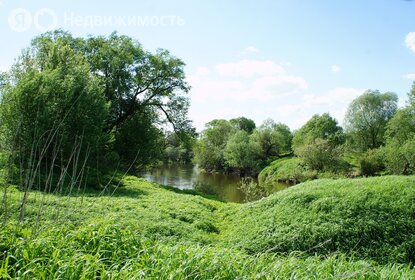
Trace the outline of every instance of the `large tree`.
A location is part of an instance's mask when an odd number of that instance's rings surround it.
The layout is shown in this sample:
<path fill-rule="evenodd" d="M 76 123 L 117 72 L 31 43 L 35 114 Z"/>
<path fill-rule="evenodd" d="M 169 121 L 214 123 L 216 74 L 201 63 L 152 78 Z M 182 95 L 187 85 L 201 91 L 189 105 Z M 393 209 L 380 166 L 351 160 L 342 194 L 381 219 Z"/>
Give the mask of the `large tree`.
<path fill-rule="evenodd" d="M 114 33 L 107 37 L 74 38 L 69 32 L 59 31 L 45 33 L 35 38 L 10 72 L 2 89 L 4 93 L 2 114 L 3 126 L 16 128 L 17 121 L 36 131 L 20 130 L 20 135 L 24 133 L 36 137 L 43 137 L 41 127 L 49 131 L 59 127 L 62 131 L 61 135 L 69 139 L 82 136 L 84 146 L 99 146 L 86 140 L 107 139 L 106 152 L 121 151 L 120 143 L 136 143 L 128 149 L 132 152 L 128 156 L 123 152 L 127 160 L 132 158 L 131 154 L 155 155 L 147 150 L 151 145 L 136 145 L 143 139 L 151 140 L 160 134 L 156 131 L 161 124 L 170 123 L 176 131 L 192 129 L 187 116 L 189 101 L 187 95 L 189 88 L 185 80 L 184 63 L 164 50 L 157 50 L 154 54 L 144 50 L 140 44 L 131 38 Z M 25 147 L 19 142 L 19 149 L 31 150 L 31 140 L 25 142 Z M 15 111 L 7 108 L 12 100 L 19 102 Z M 71 142 L 65 140 L 61 143 L 71 149 Z M 128 132 L 126 130 L 138 130 L 140 134 Z M 153 156 L 147 156 L 141 160 L 145 162 Z M 136 139 L 126 139 L 131 136 Z"/>
<path fill-rule="evenodd" d="M 90 73 L 88 63 L 82 54 L 78 53 L 62 40 L 43 44 L 42 50 L 35 48 L 24 52 L 9 74 L 3 89 L 0 115 L 1 119 L 3 140 L 9 151 L 18 157 L 24 168 L 28 168 L 27 163 L 33 167 L 33 161 L 55 160 L 58 155 L 61 163 L 67 161 L 74 156 L 74 150 L 85 158 L 88 152 L 96 152 L 96 148 L 102 145 L 106 140 L 103 130 L 104 124 L 108 115 L 107 104 L 97 79 Z"/>
<path fill-rule="evenodd" d="M 354 100 L 350 104 L 346 114 L 345 121 L 346 131 L 352 147 L 358 150 L 363 151 L 380 147 L 384 142 L 384 136 L 387 122 L 393 117 L 397 109 L 397 94 L 390 92 L 381 93 L 378 91 L 368 90 Z"/>

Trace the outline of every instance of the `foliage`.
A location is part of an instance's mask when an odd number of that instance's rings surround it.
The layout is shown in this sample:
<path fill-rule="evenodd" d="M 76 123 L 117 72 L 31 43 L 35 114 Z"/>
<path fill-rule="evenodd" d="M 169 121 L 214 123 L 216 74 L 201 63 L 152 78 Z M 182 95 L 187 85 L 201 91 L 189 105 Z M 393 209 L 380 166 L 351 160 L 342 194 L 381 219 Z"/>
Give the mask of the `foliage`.
<path fill-rule="evenodd" d="M 230 136 L 234 133 L 235 129 L 227 120 L 214 120 L 206 124 L 206 129 L 201 133 L 201 137 L 198 142 L 195 149 L 195 161 L 199 166 L 207 171 L 216 171 L 225 170 L 227 167 L 223 152 L 225 149 L 228 140 Z"/>
<path fill-rule="evenodd" d="M 136 162 L 136 165 L 140 164 L 141 166 L 145 166 L 157 163 L 162 158 L 163 150 L 164 136 L 160 129 L 153 124 L 154 117 L 152 112 L 142 111 L 144 112 L 138 112 L 131 118 L 120 126 L 118 129 L 114 144 L 114 149 L 119 155 L 125 165 L 130 165 Z"/>
<path fill-rule="evenodd" d="M 373 176 L 380 173 L 381 172 L 385 169 L 385 164 L 383 158 L 383 151 L 380 149 L 369 149 L 361 156 L 359 160 L 359 164 L 361 175 L 366 176 Z"/>
<path fill-rule="evenodd" d="M 387 143 L 388 144 L 381 149 L 383 153 L 384 161 L 387 171 L 392 174 L 405 175 L 415 174 L 415 134 L 412 138 L 400 144 L 398 141 L 391 141 Z"/>
<path fill-rule="evenodd" d="M 393 117 L 397 109 L 397 95 L 391 92 L 381 93 L 378 91 L 368 90 L 356 99 L 350 104 L 345 117 L 346 132 L 348 135 L 351 146 L 360 151 L 377 148 L 384 144 L 384 136 L 387 122 Z"/>
<path fill-rule="evenodd" d="M 1 80 L 6 83 L 1 86 L 2 102 L 0 110 L 2 127 L 2 146 L 10 151 L 17 150 L 20 165 L 26 161 L 30 162 L 33 155 L 39 158 L 49 157 L 49 165 L 59 164 L 55 159 L 58 153 L 61 162 L 69 161 L 75 147 L 81 147 L 78 157 L 85 158 L 89 157 L 97 162 L 108 154 L 118 153 L 122 162 L 130 162 L 135 159 L 139 161 L 137 165 L 146 165 L 162 158 L 159 130 L 161 126 L 170 123 L 177 132 L 191 130 L 191 124 L 187 117 L 189 102 L 187 95 L 189 88 L 185 80 L 184 63 L 165 50 L 158 50 L 154 53 L 146 52 L 139 43 L 131 38 L 114 33 L 107 37 L 93 36 L 86 38 L 75 38 L 70 33 L 59 30 L 37 36 L 19 58 L 10 73 L 2 74 Z"/>
<path fill-rule="evenodd" d="M 255 130 L 256 126 L 255 122 L 251 119 L 245 118 L 247 117 L 238 117 L 240 118 L 236 118 L 229 120 L 229 121 L 233 127 L 237 130 L 242 130 L 250 134 Z"/>
<path fill-rule="evenodd" d="M 297 131 L 295 133 L 292 142 L 292 147 L 295 154 L 298 154 L 299 150 L 301 150 L 303 146 L 311 144 L 317 139 L 319 138 L 324 140 L 328 140 L 333 147 L 344 143 L 344 138 L 343 129 L 338 125 L 337 121 L 333 118 L 327 113 L 321 115 L 313 115 L 311 119 Z"/>
<path fill-rule="evenodd" d="M 240 183 L 239 188 L 245 195 L 245 201 L 248 202 L 255 201 L 260 199 L 269 195 L 270 193 L 267 188 L 263 186 L 258 184 L 258 182 L 254 179 L 250 177 L 245 177 L 247 178 L 242 178 Z"/>
<path fill-rule="evenodd" d="M 412 204 L 407 202 L 413 199 L 413 177 L 386 177 L 387 186 L 381 183 L 380 178 L 363 180 L 315 181 L 280 192 L 260 201 L 243 205 L 224 203 L 175 192 L 133 177 L 128 177 L 123 182 L 123 187 L 117 189 L 113 186 L 104 193 L 90 192 L 85 196 L 62 197 L 56 194 L 32 193 L 28 201 L 28 214 L 23 224 L 19 225 L 11 221 L 0 229 L 0 277 L 26 279 L 69 279 L 74 278 L 137 279 L 236 279 L 242 275 L 248 279 L 274 279 L 277 274 L 280 278 L 321 279 L 355 278 L 384 279 L 412 279 L 414 271 L 409 264 L 396 264 L 396 260 L 406 262 L 405 255 L 414 246 L 411 237 L 413 230 Z M 9 214 L 15 216 L 21 194 L 17 189 L 11 189 L 9 196 L 12 207 Z M 388 264 L 379 264 L 371 260 L 373 254 L 382 256 L 382 262 L 386 260 Z M 336 248 L 341 249 L 331 254 L 324 254 Z M 292 251 L 298 248 L 307 248 L 302 251 Z"/>
<path fill-rule="evenodd" d="M 392 174 L 415 174 L 415 109 L 414 96 L 415 84 L 414 84 L 411 91 L 408 95 L 410 102 L 408 106 L 398 110 L 391 120 L 388 122 L 386 132 L 385 131 L 386 145 L 381 150 L 387 171 Z"/>
<path fill-rule="evenodd" d="M 275 161 L 265 168 L 260 172 L 258 177 L 259 185 L 267 188 L 265 189 L 271 189 L 279 183 L 284 183 L 295 184 L 309 180 L 317 178 L 317 172 L 308 170 L 301 159 L 297 157 L 293 157 L 291 158 L 282 158 Z"/>
<path fill-rule="evenodd" d="M 280 156 L 285 155 L 291 153 L 291 149 L 292 135 L 290 130 L 287 125 L 280 123 L 276 123 L 272 120 L 268 119 L 257 129 L 254 132 L 252 136 L 252 141 L 256 143 L 260 148 L 260 152 L 259 156 L 262 161 L 266 161 L 274 159 Z"/>
<path fill-rule="evenodd" d="M 297 154 L 310 169 L 318 171 L 329 171 L 338 172 L 347 170 L 347 165 L 342 158 L 343 154 L 343 146 L 334 146 L 329 140 L 325 139 L 317 138 L 311 143 L 302 146 L 297 149 Z"/>
<path fill-rule="evenodd" d="M 194 156 L 194 152 L 193 150 L 196 143 L 196 138 L 197 134 L 194 129 L 188 131 L 172 132 L 166 132 L 164 153 L 165 155 L 165 162 L 171 163 L 175 163 L 190 164 L 192 161 Z"/>
<path fill-rule="evenodd" d="M 224 158 L 228 166 L 240 170 L 243 175 L 250 173 L 254 173 L 259 171 L 259 163 L 257 159 L 258 151 L 256 151 L 257 146 L 253 145 L 250 140 L 249 134 L 243 130 L 239 130 L 228 139 L 224 152 Z"/>
<path fill-rule="evenodd" d="M 85 40 L 80 39 L 79 47 L 87 58 L 90 64 L 92 73 L 99 78 L 106 97 L 111 102 L 110 117 L 107 122 L 107 130 L 111 131 L 130 119 L 136 112 L 145 111 L 153 111 L 158 113 L 154 116 L 163 116 L 179 130 L 189 125 L 186 117 L 188 102 L 186 95 L 190 87 L 185 83 L 184 64 L 180 59 L 174 57 L 166 50 L 157 50 L 154 54 L 144 50 L 138 42 L 129 37 L 113 33 L 107 37 L 98 36 L 89 38 Z M 43 37 L 51 37 L 50 32 Z"/>
<path fill-rule="evenodd" d="M 2 98 L 0 109 L 2 129 L 3 147 L 12 153 L 22 169 L 29 168 L 35 164 L 47 162 L 51 165 L 69 161 L 74 155 L 75 146 L 81 161 L 92 154 L 96 154 L 107 140 L 106 135 L 102 133 L 108 112 L 107 104 L 96 78 L 90 75 L 89 67 L 84 57 L 72 49 L 61 40 L 54 42 L 49 42 L 42 45 L 42 50 L 35 48 L 32 53 L 24 53 L 11 72 L 5 92 Z"/>

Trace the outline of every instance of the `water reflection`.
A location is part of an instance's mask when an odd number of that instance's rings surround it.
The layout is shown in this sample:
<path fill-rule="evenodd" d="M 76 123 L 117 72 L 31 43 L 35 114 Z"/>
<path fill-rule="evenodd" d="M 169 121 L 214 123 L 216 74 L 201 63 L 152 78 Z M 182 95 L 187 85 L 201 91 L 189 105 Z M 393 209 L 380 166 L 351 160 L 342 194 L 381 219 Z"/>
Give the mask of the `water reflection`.
<path fill-rule="evenodd" d="M 237 187 L 240 182 L 240 177 L 235 175 L 219 174 L 213 174 L 201 172 L 196 166 L 170 165 L 165 165 L 153 169 L 140 174 L 140 176 L 147 180 L 161 184 L 175 187 L 181 189 L 193 189 L 209 195 L 213 195 L 224 201 L 237 202 L 239 203 L 244 202 L 245 196 L 243 192 Z"/>
<path fill-rule="evenodd" d="M 239 176 L 231 174 L 222 174 L 218 173 L 214 174 L 201 172 L 196 166 L 188 165 L 164 165 L 142 173 L 139 175 L 149 181 L 158 183 L 164 185 L 172 186 L 181 189 L 193 189 L 208 195 L 213 195 L 225 201 L 241 203 L 245 201 L 245 195 L 239 188 L 241 179 Z M 271 192 L 279 191 L 288 187 L 286 184 L 273 184 Z"/>

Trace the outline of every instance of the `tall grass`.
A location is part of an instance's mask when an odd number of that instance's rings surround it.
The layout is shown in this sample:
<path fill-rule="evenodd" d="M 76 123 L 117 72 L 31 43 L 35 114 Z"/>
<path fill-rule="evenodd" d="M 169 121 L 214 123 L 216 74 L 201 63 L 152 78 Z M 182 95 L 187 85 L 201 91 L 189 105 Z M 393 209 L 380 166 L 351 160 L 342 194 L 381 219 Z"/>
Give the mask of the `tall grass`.
<path fill-rule="evenodd" d="M 253 254 L 238 246 L 241 239 L 236 240 L 228 239 L 229 233 L 235 233 L 230 228 L 230 212 L 245 214 L 250 209 L 266 205 L 271 208 L 271 198 L 275 199 L 276 195 L 256 203 L 241 205 L 205 199 L 199 196 L 174 192 L 133 177 L 127 177 L 112 196 L 115 186 L 111 186 L 106 194 L 100 194 L 99 190 L 87 192 L 80 201 L 81 196 L 73 195 L 69 198 L 55 194 L 44 194 L 34 190 L 28 198 L 26 217 L 18 227 L 19 207 L 21 191 L 16 187 L 10 187 L 10 219 L 6 226 L 0 229 L 0 278 L 7 279 L 413 279 L 415 275 L 409 264 L 401 264 L 391 263 L 380 265 L 373 261 L 362 259 L 338 252 L 313 256 L 310 252 L 293 251 L 282 254 L 271 251 Z M 41 230 L 33 230 L 38 218 L 37 211 L 41 204 L 45 204 L 51 209 L 57 208 L 66 209 L 67 215 L 57 215 L 52 211 L 46 211 L 40 218 Z M 251 216 L 251 220 L 241 219 L 240 223 L 245 223 L 245 229 L 239 232 L 241 238 L 252 238 L 251 232 L 246 228 L 259 229 L 252 221 L 264 218 L 257 215 Z"/>

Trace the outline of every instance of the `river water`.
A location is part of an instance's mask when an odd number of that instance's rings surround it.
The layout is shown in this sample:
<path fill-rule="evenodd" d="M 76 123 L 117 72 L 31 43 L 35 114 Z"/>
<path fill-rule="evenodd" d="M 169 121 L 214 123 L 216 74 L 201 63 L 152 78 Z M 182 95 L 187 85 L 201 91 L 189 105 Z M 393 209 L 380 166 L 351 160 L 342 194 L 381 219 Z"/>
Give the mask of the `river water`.
<path fill-rule="evenodd" d="M 140 174 L 140 176 L 149 181 L 158 183 L 164 185 L 172 186 L 181 189 L 193 189 L 209 195 L 213 195 L 222 200 L 233 202 L 244 202 L 245 196 L 243 192 L 237 187 L 240 181 L 240 177 L 232 174 L 214 174 L 202 172 L 196 166 L 188 165 L 163 165 Z"/>
<path fill-rule="evenodd" d="M 140 176 L 149 181 L 182 189 L 193 189 L 208 195 L 212 195 L 224 201 L 241 203 L 245 201 L 245 195 L 239 188 L 241 178 L 239 176 L 231 174 L 214 174 L 202 172 L 196 166 L 188 165 L 164 165 L 141 173 Z"/>

